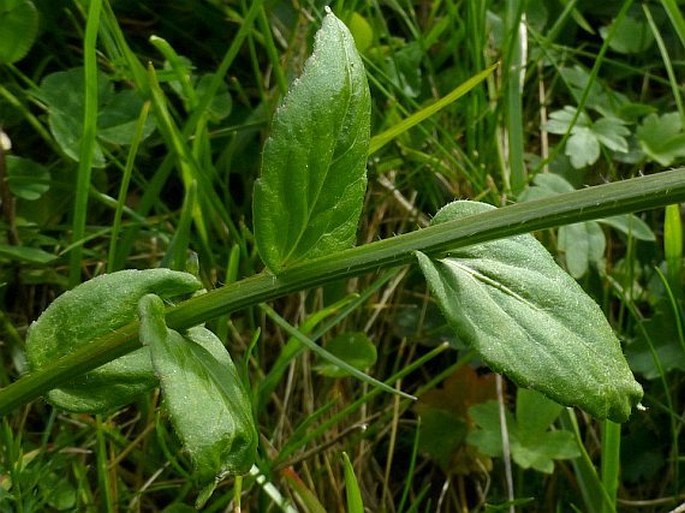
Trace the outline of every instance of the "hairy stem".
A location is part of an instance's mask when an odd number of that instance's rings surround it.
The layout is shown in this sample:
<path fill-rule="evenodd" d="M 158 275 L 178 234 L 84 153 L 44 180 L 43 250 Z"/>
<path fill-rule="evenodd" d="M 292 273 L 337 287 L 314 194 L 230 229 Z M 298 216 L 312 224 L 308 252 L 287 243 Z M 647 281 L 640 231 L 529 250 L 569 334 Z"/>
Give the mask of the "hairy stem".
<path fill-rule="evenodd" d="M 167 311 L 167 324 L 173 329 L 184 329 L 218 316 L 298 291 L 330 282 L 412 262 L 415 250 L 436 256 L 454 249 L 531 231 L 658 207 L 685 201 L 685 167 L 657 174 L 584 189 L 544 199 L 522 203 L 437 225 L 308 261 L 285 270 L 278 276 L 266 273 L 253 276 L 180 303 Z M 137 338 L 138 322 L 132 322 L 114 332 L 99 338 L 81 349 L 56 361 L 38 372 L 26 376 L 0 391 L 0 417 L 79 374 L 95 368 L 139 347 Z"/>

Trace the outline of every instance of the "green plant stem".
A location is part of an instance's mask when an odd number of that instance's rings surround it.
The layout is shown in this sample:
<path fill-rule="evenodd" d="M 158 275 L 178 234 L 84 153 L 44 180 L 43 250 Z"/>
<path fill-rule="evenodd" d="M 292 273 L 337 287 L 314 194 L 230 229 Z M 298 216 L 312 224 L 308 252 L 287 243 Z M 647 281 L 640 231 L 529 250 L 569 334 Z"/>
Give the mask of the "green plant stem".
<path fill-rule="evenodd" d="M 549 198 L 517 204 L 434 226 L 307 261 L 286 270 L 278 276 L 262 273 L 180 303 L 167 311 L 167 325 L 174 329 L 184 329 L 233 311 L 277 298 L 293 292 L 322 285 L 326 283 L 412 262 L 416 250 L 438 257 L 450 250 L 536 230 L 653 208 L 685 201 L 685 169 L 680 169 L 579 190 Z M 139 347 L 137 338 L 138 322 L 134 321 L 111 333 L 95 340 L 86 346 L 37 372 L 24 377 L 0 391 L 0 416 L 54 388 L 74 376 L 95 368 Z"/>
<path fill-rule="evenodd" d="M 685 19 L 682 13 L 681 8 L 678 4 L 677 0 L 661 0 L 661 4 L 668 16 L 683 46 L 685 47 Z"/>
<path fill-rule="evenodd" d="M 602 452 L 601 474 L 603 486 L 609 497 L 609 502 L 603 502 L 602 513 L 614 513 L 616 510 L 616 501 L 619 482 L 620 458 L 621 425 L 605 419 L 603 426 L 602 435 Z"/>
<path fill-rule="evenodd" d="M 595 467 L 586 449 L 581 436 L 575 412 L 575 410 L 566 408 L 560 418 L 561 424 L 564 429 L 573 433 L 580 453 L 579 457 L 571 461 L 575 473 L 576 479 L 585 503 L 586 511 L 602 511 L 611 505 L 611 501 L 598 475 Z"/>
<path fill-rule="evenodd" d="M 74 210 L 72 242 L 76 243 L 70 257 L 70 264 L 69 283 L 71 288 L 81 282 L 82 240 L 85 234 L 88 199 L 91 179 L 93 158 L 96 147 L 96 138 L 98 107 L 98 86 L 96 46 L 100 15 L 102 6 L 102 0 L 91 0 L 88 10 L 84 46 L 85 101 L 84 108 L 83 134 L 81 144 Z"/>
<path fill-rule="evenodd" d="M 526 172 L 523 155 L 524 151 L 524 143 L 523 139 L 524 129 L 522 103 L 523 76 L 526 64 L 525 43 L 526 34 L 522 31 L 521 20 L 523 9 L 523 3 L 519 0 L 510 0 L 506 3 L 507 7 L 505 19 L 509 42 L 507 54 L 503 68 L 506 82 L 505 91 L 506 104 L 505 119 L 508 148 L 507 157 L 509 169 L 505 170 L 504 177 L 508 188 L 516 194 L 520 193 L 526 182 Z"/>

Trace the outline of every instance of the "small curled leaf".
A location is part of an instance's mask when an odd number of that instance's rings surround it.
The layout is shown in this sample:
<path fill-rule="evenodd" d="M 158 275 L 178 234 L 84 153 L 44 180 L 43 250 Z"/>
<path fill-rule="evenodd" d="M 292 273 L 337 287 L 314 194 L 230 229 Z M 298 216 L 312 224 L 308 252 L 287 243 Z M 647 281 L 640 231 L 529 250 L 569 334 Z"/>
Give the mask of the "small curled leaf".
<path fill-rule="evenodd" d="M 142 298 L 139 303 L 140 329 L 140 341 L 149 348 L 155 372 L 158 376 L 166 408 L 176 431 L 191 459 L 199 481 L 209 483 L 223 474 L 246 474 L 255 461 L 258 436 L 252 412 L 250 397 L 226 349 L 216 335 L 204 327 L 193 327 L 182 334 L 168 328 L 165 323 L 163 301 L 152 293 Z"/>
<path fill-rule="evenodd" d="M 201 282 L 191 274 L 165 269 L 127 270 L 99 276 L 80 285 L 58 297 L 29 328 L 26 343 L 27 358 L 33 371 L 38 371 L 47 365 L 87 344 L 98 337 L 111 332 L 135 320 L 138 300 L 148 293 L 155 293 L 166 299 L 170 299 L 193 292 L 201 288 Z M 74 412 L 103 412 L 128 404 L 138 395 L 154 387 L 158 383 L 151 366 L 148 348 L 141 348 L 74 379 L 63 386 L 48 393 L 48 400 L 57 407 Z"/>

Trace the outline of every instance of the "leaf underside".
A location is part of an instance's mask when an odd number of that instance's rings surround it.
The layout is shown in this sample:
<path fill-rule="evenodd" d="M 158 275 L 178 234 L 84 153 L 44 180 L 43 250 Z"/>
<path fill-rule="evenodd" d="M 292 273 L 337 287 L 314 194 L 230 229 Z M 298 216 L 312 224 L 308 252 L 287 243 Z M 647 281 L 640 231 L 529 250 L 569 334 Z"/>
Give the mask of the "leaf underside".
<path fill-rule="evenodd" d="M 417 253 L 420 266 L 431 290 L 451 327 L 462 340 L 475 349 L 491 368 L 506 375 L 520 386 L 537 390 L 561 404 L 579 406 L 596 417 L 623 422 L 643 396 L 641 386 L 636 382 L 622 353 L 619 342 L 598 306 L 571 277 L 559 268 L 545 248 L 531 235 L 522 235 L 456 250 L 444 258 L 432 259 L 421 253 Z M 495 207 L 475 202 L 459 201 L 446 206 L 436 216 L 433 222 L 438 223 L 480 213 Z"/>

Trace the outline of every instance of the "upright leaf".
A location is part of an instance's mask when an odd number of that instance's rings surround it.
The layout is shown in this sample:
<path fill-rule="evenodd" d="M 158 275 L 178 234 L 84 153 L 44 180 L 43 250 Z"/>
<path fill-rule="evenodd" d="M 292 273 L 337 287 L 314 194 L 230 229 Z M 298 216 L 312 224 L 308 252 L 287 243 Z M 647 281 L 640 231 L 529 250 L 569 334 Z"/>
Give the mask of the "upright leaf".
<path fill-rule="evenodd" d="M 344 469 L 347 504 L 347 509 L 348 513 L 364 513 L 364 508 L 361 493 L 358 482 L 354 473 L 354 469 L 347 453 L 343 452 Z"/>
<path fill-rule="evenodd" d="M 493 369 L 506 375 L 522 387 L 535 389 L 562 404 L 579 406 L 595 416 L 623 422 L 642 397 L 642 389 L 635 380 L 623 356 L 619 342 L 598 306 L 569 275 L 562 271 L 541 244 L 532 235 L 523 235 L 460 249 L 443 258 L 434 259 L 417 252 L 419 263 L 431 290 L 451 326 L 462 340 L 472 346 Z M 474 202 L 462 201 L 451 203 L 439 212 L 434 221 L 438 223 L 479 213 L 495 207 Z"/>
<path fill-rule="evenodd" d="M 363 66 L 352 37 L 344 24 L 329 12 L 316 36 L 313 53 L 306 63 L 301 77 L 295 81 L 274 117 L 270 136 L 264 146 L 261 177 L 255 184 L 254 199 L 254 228 L 259 252 L 269 269 L 275 273 L 300 260 L 341 250 L 353 245 L 366 186 L 365 163 L 368 151 L 370 127 L 370 96 Z"/>

